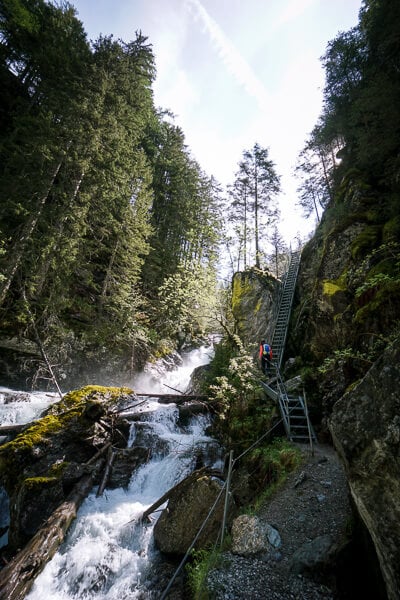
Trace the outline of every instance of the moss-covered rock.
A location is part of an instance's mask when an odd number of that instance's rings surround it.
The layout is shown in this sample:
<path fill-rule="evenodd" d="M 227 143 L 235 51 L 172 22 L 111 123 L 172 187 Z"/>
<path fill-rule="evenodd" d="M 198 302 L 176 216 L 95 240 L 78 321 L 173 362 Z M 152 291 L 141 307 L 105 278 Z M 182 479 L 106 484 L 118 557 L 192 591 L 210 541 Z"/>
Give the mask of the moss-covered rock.
<path fill-rule="evenodd" d="M 276 298 L 280 283 L 270 274 L 254 269 L 234 274 L 232 285 L 232 310 L 235 321 L 236 331 L 244 344 L 246 346 L 252 345 L 256 354 L 258 349 L 258 345 L 262 338 L 270 339 L 273 331 L 276 306 Z"/>
<path fill-rule="evenodd" d="M 40 525 L 66 497 L 74 484 L 84 473 L 89 471 L 94 467 L 86 464 L 94 455 L 102 444 L 112 440 L 112 429 L 100 425 L 99 420 L 105 418 L 108 409 L 114 406 L 116 402 L 124 401 L 132 395 L 130 388 L 113 388 L 97 386 L 87 386 L 81 389 L 70 392 L 47 410 L 45 415 L 20 434 L 15 439 L 0 447 L 0 481 L 6 490 L 10 500 L 10 518 L 9 543 L 11 548 L 22 547 Z"/>

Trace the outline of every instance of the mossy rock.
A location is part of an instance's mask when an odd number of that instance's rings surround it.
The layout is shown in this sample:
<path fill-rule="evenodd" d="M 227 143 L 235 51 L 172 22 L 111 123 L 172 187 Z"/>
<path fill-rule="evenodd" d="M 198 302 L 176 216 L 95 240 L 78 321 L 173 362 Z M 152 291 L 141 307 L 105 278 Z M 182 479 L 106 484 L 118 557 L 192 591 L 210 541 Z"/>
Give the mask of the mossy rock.
<path fill-rule="evenodd" d="M 132 390 L 125 388 L 94 386 L 87 386 L 78 390 L 72 391 L 64 396 L 63 399 L 53 405 L 47 410 L 47 414 L 21 433 L 13 440 L 0 447 L 0 478 L 10 494 L 18 486 L 24 477 L 25 469 L 32 469 L 40 463 L 41 459 L 45 459 L 49 453 L 50 447 L 57 445 L 62 436 L 68 433 L 69 437 L 79 440 L 98 418 L 104 414 L 105 406 L 113 403 L 121 396 L 131 394 Z M 46 476 L 47 472 L 40 475 Z M 48 476 L 54 476 L 53 472 Z"/>
<path fill-rule="evenodd" d="M 355 260 L 360 258 L 371 252 L 375 248 L 380 245 L 382 234 L 382 225 L 370 225 L 364 229 L 355 239 L 352 244 L 351 251 L 352 256 Z"/>
<path fill-rule="evenodd" d="M 358 325 L 368 323 L 371 319 L 378 320 L 380 324 L 385 320 L 385 329 L 398 322 L 398 314 L 400 303 L 400 280 L 393 280 L 389 279 L 381 285 L 379 289 L 375 290 L 369 302 L 357 311 L 354 318 L 354 323 Z"/>
<path fill-rule="evenodd" d="M 10 524 L 9 535 L 10 545 L 13 547 L 23 547 L 42 525 L 46 519 L 64 500 L 64 493 L 62 483 L 60 479 L 56 477 L 31 477 L 24 480 L 17 494 L 13 499 L 13 505 L 12 516 Z"/>
<path fill-rule="evenodd" d="M 328 296 L 332 296 L 339 292 L 345 291 L 345 288 L 338 283 L 337 281 L 329 280 L 324 280 L 322 283 L 322 288 L 323 294 Z"/>
<path fill-rule="evenodd" d="M 92 470 L 94 466 L 86 463 L 98 451 L 92 440 L 98 426 L 97 422 L 105 413 L 107 408 L 113 405 L 119 399 L 133 393 L 129 388 L 88 386 L 65 395 L 62 400 L 50 407 L 44 416 L 20 434 L 15 439 L 0 447 L 0 479 L 6 490 L 10 499 L 10 519 L 9 542 L 10 548 L 20 547 L 32 536 L 53 511 L 67 496 L 72 487 L 83 474 Z M 108 441 L 111 434 L 101 428 L 102 433 L 105 437 L 104 442 Z"/>

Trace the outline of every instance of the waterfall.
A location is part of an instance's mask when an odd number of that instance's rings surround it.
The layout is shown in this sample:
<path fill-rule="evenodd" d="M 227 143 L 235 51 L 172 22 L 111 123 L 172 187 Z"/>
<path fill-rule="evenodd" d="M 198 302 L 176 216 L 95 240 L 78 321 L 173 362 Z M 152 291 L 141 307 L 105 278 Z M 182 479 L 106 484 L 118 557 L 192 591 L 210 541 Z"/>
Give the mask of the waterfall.
<path fill-rule="evenodd" d="M 60 549 L 37 578 L 26 599 L 33 600 L 110 600 L 156 598 L 160 596 L 160 583 L 157 579 L 157 574 L 162 565 L 162 557 L 154 546 L 152 532 L 159 513 L 155 513 L 153 524 L 142 524 L 140 517 L 147 508 L 195 468 L 196 456 L 200 451 L 205 465 L 212 467 L 221 467 L 220 454 L 217 442 L 205 433 L 210 421 L 207 415 L 194 416 L 183 428 L 179 423 L 179 410 L 175 404 L 158 404 L 156 397 L 148 399 L 141 407 L 140 420 L 131 425 L 129 445 L 140 445 L 152 448 L 152 458 L 134 473 L 127 489 L 106 490 L 102 497 L 96 498 L 94 490 L 84 501 Z M 208 363 L 210 350 L 204 348 L 190 353 L 184 358 L 181 366 L 169 373 L 166 379 L 172 386 L 184 390 L 188 383 L 188 374 L 196 365 Z M 154 393 L 154 374 L 147 379 Z M 145 380 L 141 377 L 141 391 L 145 393 Z"/>
<path fill-rule="evenodd" d="M 0 387 L 0 425 L 10 425 L 27 423 L 39 417 L 42 412 L 52 404 L 60 399 L 58 394 L 43 392 L 33 392 L 31 393 L 19 391 L 15 391 L 8 388 Z"/>

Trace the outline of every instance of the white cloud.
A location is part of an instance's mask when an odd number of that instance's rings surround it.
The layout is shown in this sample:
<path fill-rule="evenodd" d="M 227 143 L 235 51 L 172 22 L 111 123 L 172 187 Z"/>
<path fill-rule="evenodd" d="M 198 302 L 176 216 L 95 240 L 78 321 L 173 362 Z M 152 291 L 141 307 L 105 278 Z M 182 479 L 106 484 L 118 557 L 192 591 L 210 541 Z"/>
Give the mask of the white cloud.
<path fill-rule="evenodd" d="M 225 34 L 219 25 L 209 14 L 199 0 L 186 0 L 186 6 L 194 10 L 195 15 L 202 23 L 206 32 L 215 45 L 219 55 L 228 70 L 239 84 L 246 90 L 249 95 L 256 99 L 260 109 L 264 111 L 268 111 L 270 99 L 269 95 L 262 83 L 257 77 L 250 66 Z"/>

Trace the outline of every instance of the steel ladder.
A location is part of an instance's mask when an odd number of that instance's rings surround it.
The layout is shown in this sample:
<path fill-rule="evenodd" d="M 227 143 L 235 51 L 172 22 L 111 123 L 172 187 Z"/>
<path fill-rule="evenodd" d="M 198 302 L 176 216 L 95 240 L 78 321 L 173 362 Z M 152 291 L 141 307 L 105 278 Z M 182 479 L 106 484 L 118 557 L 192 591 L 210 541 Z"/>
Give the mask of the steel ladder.
<path fill-rule="evenodd" d="M 316 436 L 309 418 L 306 400 L 301 396 L 289 395 L 280 372 L 286 341 L 298 272 L 300 264 L 301 251 L 291 252 L 289 266 L 282 284 L 276 323 L 271 345 L 273 354 L 272 369 L 276 374 L 267 383 L 261 382 L 262 386 L 271 399 L 277 402 L 288 439 L 294 442 L 311 444 L 316 441 Z"/>

